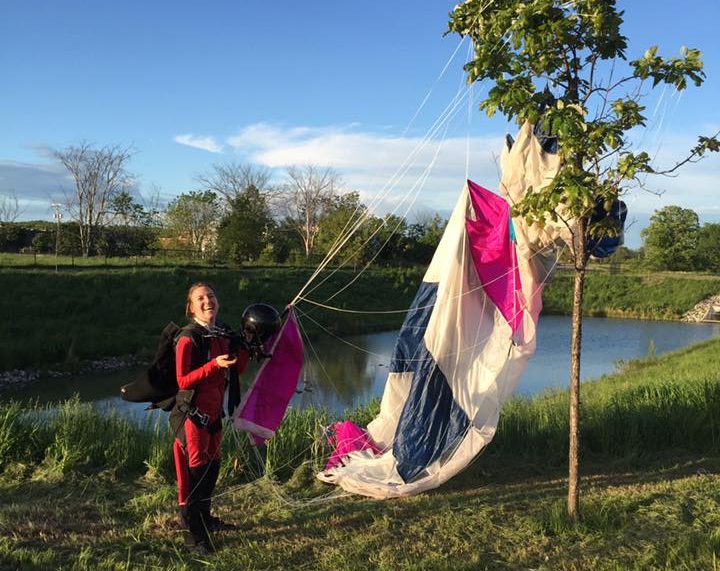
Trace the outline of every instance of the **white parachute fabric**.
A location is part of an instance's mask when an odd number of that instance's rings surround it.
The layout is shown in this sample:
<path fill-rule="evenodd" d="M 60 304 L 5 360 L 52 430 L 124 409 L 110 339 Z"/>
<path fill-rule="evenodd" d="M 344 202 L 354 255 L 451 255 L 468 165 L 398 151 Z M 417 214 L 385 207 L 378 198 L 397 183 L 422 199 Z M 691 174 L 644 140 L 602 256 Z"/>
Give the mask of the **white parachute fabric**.
<path fill-rule="evenodd" d="M 482 283 L 473 254 L 493 258 L 496 254 L 469 240 L 469 226 L 483 217 L 484 203 L 506 220 L 503 232 L 508 233 L 508 205 L 503 199 L 468 181 L 460 196 L 398 337 L 378 415 L 367 427 L 367 434 L 382 452 L 377 455 L 368 449 L 358 450 L 344 457 L 342 464 L 318 474 L 318 479 L 340 486 L 347 491 L 381 499 L 413 495 L 437 487 L 466 467 L 494 437 L 502 406 L 512 393 L 535 348 L 537 320 L 541 309 L 541 293 L 552 256 L 544 257 L 544 250 L 554 239 L 544 234 L 539 241 L 521 220 L 513 220 L 517 245 L 512 244 L 514 261 L 497 280 L 519 275 L 518 298 L 521 302 L 515 309 L 522 317 L 511 325 L 506 306 L 487 293 L 492 283 Z M 514 146 L 505 150 L 502 164 L 506 170 L 522 164 L 523 174 L 503 171 L 503 187 L 510 198 L 517 200 L 527 180 L 545 180 L 553 168 L 537 173 L 532 164 L 541 169 L 548 161 L 542 148 L 522 139 L 524 133 L 532 137 L 532 129 L 524 127 Z"/>

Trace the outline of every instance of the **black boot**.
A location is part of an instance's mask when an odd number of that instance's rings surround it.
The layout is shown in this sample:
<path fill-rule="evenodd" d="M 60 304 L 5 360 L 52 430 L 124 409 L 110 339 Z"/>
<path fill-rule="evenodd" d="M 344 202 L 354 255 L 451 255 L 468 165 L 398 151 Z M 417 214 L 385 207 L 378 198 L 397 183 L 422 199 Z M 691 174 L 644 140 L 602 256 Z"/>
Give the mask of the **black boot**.
<path fill-rule="evenodd" d="M 219 475 L 220 467 L 220 460 L 214 460 L 209 463 L 202 495 L 200 502 L 200 510 L 204 521 L 208 530 L 213 532 L 235 530 L 236 526 L 232 524 L 225 522 L 219 518 L 211 515 L 211 498 Z"/>
<path fill-rule="evenodd" d="M 208 529 L 204 521 L 202 513 L 202 505 L 201 501 L 204 496 L 204 487 L 206 486 L 208 465 L 204 465 L 196 468 L 189 468 L 189 477 L 190 493 L 186 505 L 181 507 L 181 513 L 185 526 L 185 531 L 184 536 L 185 542 L 185 546 L 195 553 L 205 555 L 210 553 L 214 550 L 208 533 Z"/>

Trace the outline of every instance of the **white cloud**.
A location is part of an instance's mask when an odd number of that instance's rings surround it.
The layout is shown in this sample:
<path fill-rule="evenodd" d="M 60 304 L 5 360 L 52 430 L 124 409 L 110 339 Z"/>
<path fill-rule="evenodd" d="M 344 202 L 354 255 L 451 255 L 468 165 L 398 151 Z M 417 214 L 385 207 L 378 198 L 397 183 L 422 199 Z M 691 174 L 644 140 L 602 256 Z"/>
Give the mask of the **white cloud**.
<path fill-rule="evenodd" d="M 499 177 L 495 160 L 502 147 L 502 137 L 498 135 L 447 138 L 443 141 L 425 141 L 419 137 L 391 136 L 384 129 L 381 133 L 361 130 L 359 126 L 289 127 L 260 123 L 248 126 L 227 140 L 227 144 L 250 160 L 275 169 L 293 165 L 310 164 L 333 167 L 340 173 L 349 188 L 360 192 L 362 200 L 367 204 L 374 204 L 375 213 L 394 211 L 401 215 L 412 215 L 414 211 L 432 210 L 448 214 L 465 179 L 467 148 L 469 142 L 469 178 L 496 191 Z M 638 188 L 630 189 L 625 199 L 637 221 L 628 234 L 634 235 L 631 246 L 640 246 L 639 230 L 646 225 L 650 214 L 655 210 L 671 204 L 693 209 L 705 220 L 712 221 L 720 212 L 720 156 L 710 153 L 705 160 L 684 166 L 674 177 L 652 176 L 645 181 L 648 190 Z M 697 141 L 696 137 L 661 133 L 638 133 L 638 150 L 647 149 L 654 157 L 654 166 L 658 169 L 668 168 L 684 158 Z M 424 169 L 434 161 L 434 166 L 420 189 Z"/>
<path fill-rule="evenodd" d="M 465 179 L 467 150 L 469 145 L 470 162 L 469 177 L 492 189 L 497 187 L 498 177 L 493 155 L 498 155 L 502 144 L 502 136 L 471 137 L 469 141 L 464 137 L 451 137 L 444 140 L 426 140 L 420 137 L 404 137 L 358 130 L 358 125 L 320 128 L 298 127 L 285 128 L 277 125 L 261 123 L 243 128 L 239 133 L 227 139 L 228 145 L 254 162 L 273 168 L 282 168 L 294 165 L 310 164 L 335 168 L 350 189 L 359 191 L 363 201 L 379 213 L 395 210 L 399 214 L 418 209 L 429 209 L 447 212 L 453 205 Z"/>
<path fill-rule="evenodd" d="M 54 202 L 62 202 L 64 189 L 72 188 L 72 181 L 63 167 L 55 164 L 35 164 L 16 161 L 0 160 L 0 194 L 5 195 L 13 194 L 17 197 L 21 213 L 21 219 L 46 219 L 51 211 L 50 204 Z"/>
<path fill-rule="evenodd" d="M 720 211 L 720 158 L 717 153 L 708 153 L 705 158 L 695 163 L 686 164 L 670 176 L 648 175 L 644 178 L 644 188 L 633 189 L 627 201 L 631 207 L 640 212 L 649 213 L 669 205 L 675 205 L 695 210 L 699 214 L 712 214 Z M 669 169 L 687 157 L 690 151 L 697 143 L 697 137 L 689 136 L 666 135 L 658 141 L 647 145 L 647 149 L 653 158 L 652 165 L 656 170 L 661 171 Z"/>
<path fill-rule="evenodd" d="M 173 140 L 180 144 L 214 153 L 218 153 L 222 152 L 222 146 L 217 143 L 213 137 L 207 136 L 196 136 L 192 134 L 182 134 L 174 137 Z"/>

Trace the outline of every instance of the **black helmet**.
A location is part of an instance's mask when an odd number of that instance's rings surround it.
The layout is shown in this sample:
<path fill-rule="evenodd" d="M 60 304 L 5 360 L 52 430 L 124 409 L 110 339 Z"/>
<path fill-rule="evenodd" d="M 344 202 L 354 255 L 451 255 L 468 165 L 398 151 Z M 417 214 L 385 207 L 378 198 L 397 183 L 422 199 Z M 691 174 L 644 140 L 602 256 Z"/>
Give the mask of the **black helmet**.
<path fill-rule="evenodd" d="M 248 339 L 256 343 L 263 343 L 279 330 L 281 323 L 281 319 L 279 313 L 270 305 L 263 303 L 254 303 L 245 308 L 242 315 L 242 327 Z"/>

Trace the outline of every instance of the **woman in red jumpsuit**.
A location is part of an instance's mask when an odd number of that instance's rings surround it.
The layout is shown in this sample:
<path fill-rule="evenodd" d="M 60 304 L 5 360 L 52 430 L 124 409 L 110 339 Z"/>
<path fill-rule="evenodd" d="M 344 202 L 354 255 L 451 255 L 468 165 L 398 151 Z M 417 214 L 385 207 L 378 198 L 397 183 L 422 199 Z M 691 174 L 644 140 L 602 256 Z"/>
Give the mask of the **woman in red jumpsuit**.
<path fill-rule="evenodd" d="M 241 373 L 248 361 L 247 352 L 242 351 L 237 355 L 231 354 L 228 336 L 223 334 L 216 321 L 220 306 L 214 290 L 208 283 L 200 282 L 191 286 L 188 292 L 186 310 L 191 323 L 183 329 L 176 343 L 176 376 L 180 391 L 177 408 L 183 416 L 174 444 L 174 455 L 178 484 L 178 495 L 185 532 L 186 546 L 204 553 L 213 549 L 207 532 L 233 528 L 210 514 L 211 495 L 219 474 L 224 394 L 232 367 Z M 182 406 L 182 394 L 191 395 Z"/>

